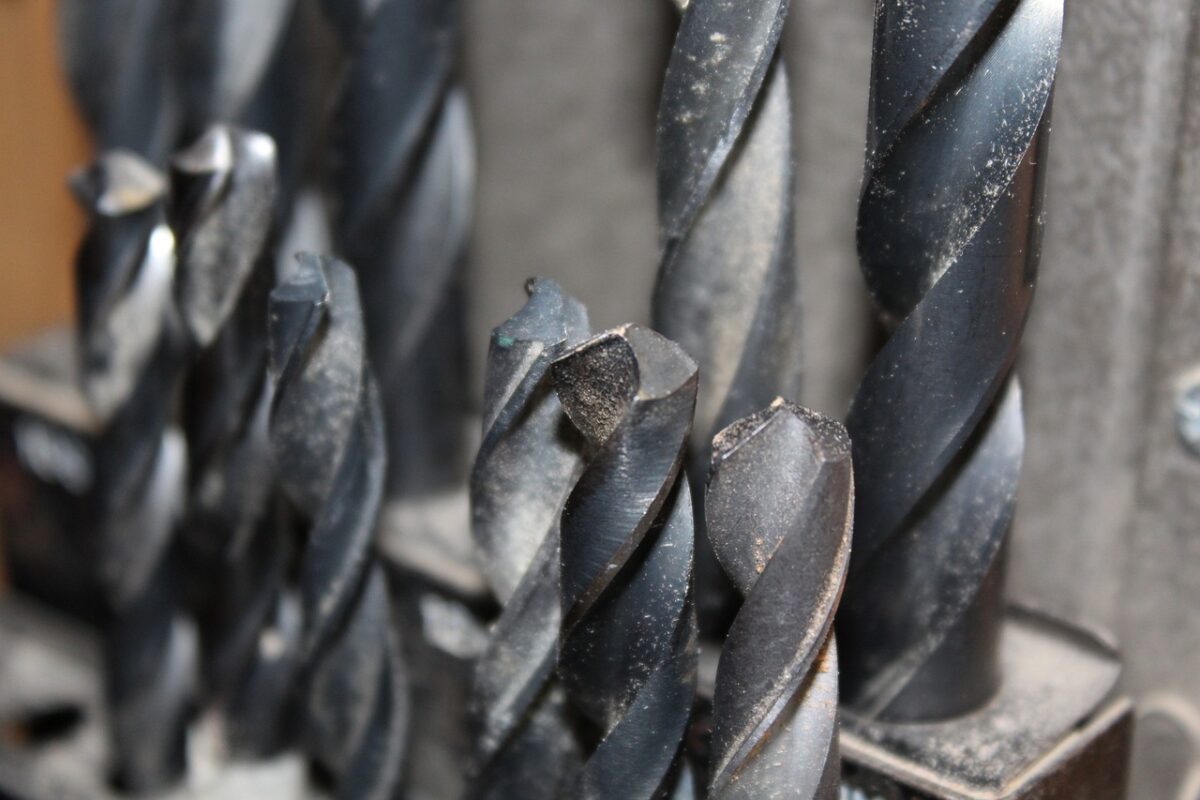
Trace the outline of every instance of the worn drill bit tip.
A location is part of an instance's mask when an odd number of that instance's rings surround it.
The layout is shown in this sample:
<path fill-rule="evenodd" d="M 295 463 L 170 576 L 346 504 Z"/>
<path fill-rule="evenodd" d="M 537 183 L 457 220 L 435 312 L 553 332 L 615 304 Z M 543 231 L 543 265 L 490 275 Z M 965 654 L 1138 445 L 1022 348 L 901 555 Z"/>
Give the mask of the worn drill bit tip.
<path fill-rule="evenodd" d="M 709 537 L 718 560 L 745 599 L 724 643 L 715 680 L 710 798 L 757 798 L 784 795 L 801 798 L 834 798 L 837 791 L 837 657 L 830 630 L 849 564 L 853 492 L 849 439 L 842 424 L 778 398 L 768 408 L 734 423 L 715 437 L 706 504 Z"/>
<path fill-rule="evenodd" d="M 69 184 L 79 203 L 93 213 L 106 216 L 116 216 L 142 210 L 161 200 L 166 190 L 166 179 L 160 172 L 135 154 L 127 150 L 115 149 L 101 154 L 94 163 L 73 173 L 69 179 Z"/>
<path fill-rule="evenodd" d="M 564 506 L 561 525 L 561 597 L 563 618 L 557 671 L 571 701 L 598 730 L 599 738 L 575 780 L 570 796 L 648 798 L 670 789 L 692 703 L 696 674 L 696 627 L 692 593 L 693 526 L 690 493 L 679 473 L 696 397 L 697 366 L 677 345 L 654 332 L 631 324 L 592 338 L 556 361 L 553 375 L 559 399 L 576 428 L 585 436 L 594 452 Z"/>

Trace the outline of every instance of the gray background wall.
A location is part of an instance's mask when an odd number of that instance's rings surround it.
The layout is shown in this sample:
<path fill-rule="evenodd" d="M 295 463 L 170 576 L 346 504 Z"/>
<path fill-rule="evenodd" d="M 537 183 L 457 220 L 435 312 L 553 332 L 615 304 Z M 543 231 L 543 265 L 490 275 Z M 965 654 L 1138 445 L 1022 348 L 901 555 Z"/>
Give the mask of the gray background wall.
<path fill-rule="evenodd" d="M 1019 369 L 1025 383 L 1029 431 L 1011 574 L 1013 596 L 1113 634 L 1127 656 L 1127 684 L 1143 703 L 1135 798 L 1200 798 L 1200 463 L 1180 446 L 1173 423 L 1177 379 L 1200 355 L 1200 60 L 1196 0 L 1076 0 L 1068 3 L 1066 36 L 1055 101 L 1045 244 L 1038 295 Z M 589 305 L 596 327 L 646 318 L 655 262 L 653 110 L 675 19 L 666 0 L 472 0 L 468 5 L 464 69 L 475 110 L 480 162 L 478 209 L 470 266 L 475 374 L 491 327 L 521 305 L 523 278 L 536 273 L 555 277 Z M 869 315 L 853 250 L 855 201 L 861 172 L 872 11 L 869 0 L 793 0 L 785 47 L 794 87 L 798 181 L 797 220 L 805 336 L 805 384 L 800 401 L 840 417 L 869 354 Z"/>

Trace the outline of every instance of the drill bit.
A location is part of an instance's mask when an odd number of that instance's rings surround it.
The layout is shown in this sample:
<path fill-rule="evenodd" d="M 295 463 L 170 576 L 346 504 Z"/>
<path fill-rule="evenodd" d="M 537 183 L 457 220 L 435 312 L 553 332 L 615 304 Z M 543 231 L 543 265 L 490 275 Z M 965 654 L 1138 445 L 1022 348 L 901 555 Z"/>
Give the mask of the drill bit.
<path fill-rule="evenodd" d="M 690 773 L 682 761 L 681 745 L 690 714 L 696 681 L 697 635 L 692 592 L 693 526 L 690 489 L 680 473 L 696 400 L 697 367 L 678 345 L 648 329 L 631 324 L 596 336 L 553 362 L 554 385 L 564 411 L 591 448 L 586 467 L 566 500 L 561 517 L 561 583 L 562 626 L 557 672 L 571 702 L 592 725 L 596 739 L 567 796 L 585 798 L 647 798 L 673 795 L 688 785 Z"/>
<path fill-rule="evenodd" d="M 88 518 L 95 521 L 98 570 L 106 600 L 104 654 L 106 693 L 110 709 L 114 779 L 124 789 L 135 793 L 161 788 L 177 778 L 184 768 L 184 724 L 196 651 L 194 632 L 178 618 L 170 551 L 171 534 L 184 500 L 186 469 L 185 443 L 170 419 L 176 381 L 186 359 L 186 338 L 170 298 L 175 268 L 175 242 L 164 216 L 167 182 L 154 168 L 131 153 L 118 151 L 102 155 L 93 166 L 72 176 L 74 193 L 91 214 L 93 223 L 80 249 L 76 269 L 79 296 L 81 372 L 85 392 L 106 419 L 95 449 L 96 479 L 87 496 Z"/>
<path fill-rule="evenodd" d="M 533 279 L 527 285 L 529 300 L 522 310 L 493 331 L 487 361 L 484 409 L 484 435 L 471 477 L 472 529 L 485 576 L 504 610 L 495 625 L 488 648 L 476 665 L 472 704 L 479 729 L 478 767 L 472 781 L 472 797 L 556 798 L 562 795 L 564 779 L 577 768 L 571 732 L 565 721 L 560 690 L 546 688 L 553 675 L 561 616 L 558 582 L 559 554 L 559 515 L 566 496 L 582 468 L 582 444 L 565 423 L 550 375 L 551 362 L 588 336 L 587 310 L 550 279 Z"/>
<path fill-rule="evenodd" d="M 176 143 L 179 127 L 179 107 L 174 56 L 174 41 L 176 4 L 170 0 L 63 0 L 58 4 L 60 53 L 72 93 L 97 149 L 103 152 L 118 148 L 130 150 L 154 164 L 162 163 Z"/>
<path fill-rule="evenodd" d="M 461 486 L 467 470 L 464 442 L 463 309 L 456 282 L 469 227 L 474 175 L 473 144 L 465 97 L 452 75 L 459 3 L 446 0 L 388 0 L 344 2 L 328 1 L 326 6 L 349 51 L 349 64 L 333 120 L 335 194 L 340 204 L 333 233 L 337 251 L 358 270 L 364 294 L 371 362 L 380 376 L 390 454 L 388 496 L 410 496 Z"/>
<path fill-rule="evenodd" d="M 249 4 L 238 0 L 189 0 L 180 7 L 176 22 L 180 68 L 178 77 L 183 134 L 189 141 L 215 123 L 236 124 L 265 132 L 274 140 L 277 151 L 278 187 L 275 207 L 282 223 L 299 179 L 306 127 L 298 117 L 301 90 L 300 79 L 306 59 L 294 50 L 297 0 L 258 0 Z"/>
<path fill-rule="evenodd" d="M 405 745 L 408 701 L 395 628 L 392 623 L 386 579 L 372 552 L 374 530 L 382 498 L 386 458 L 378 393 L 367 365 L 364 325 L 355 275 L 348 266 L 332 258 L 300 253 L 293 274 L 270 294 L 269 363 L 275 391 L 270 420 L 270 441 L 278 481 L 307 528 L 299 572 L 302 676 L 301 697 L 305 699 L 305 743 L 311 756 L 334 776 L 338 798 L 389 798 L 396 789 Z"/>
<path fill-rule="evenodd" d="M 838 797 L 839 761 L 837 751 L 837 655 L 831 627 L 849 563 L 853 493 L 849 438 L 841 424 L 778 398 L 766 409 L 733 423 L 714 438 L 711 473 L 706 498 L 709 535 L 717 557 L 745 599 L 721 650 L 714 694 L 714 720 L 708 796 L 712 798 L 757 798 L 781 796 L 830 799 Z"/>
<path fill-rule="evenodd" d="M 770 402 L 775 395 L 795 396 L 800 377 L 795 297 L 793 167 L 791 110 L 786 69 L 777 50 L 787 6 L 786 0 L 756 0 L 734 4 L 719 0 L 693 0 L 687 3 L 669 61 L 658 114 L 657 135 L 658 193 L 661 257 L 652 308 L 654 327 L 681 345 L 699 364 L 701 380 L 688 469 L 694 492 L 700 497 L 708 467 L 708 444 L 719 429 Z M 703 629 L 719 635 L 728 621 L 729 588 L 708 547 L 701 507 L 697 507 L 698 608 Z"/>
<path fill-rule="evenodd" d="M 1024 444 L 1019 386 L 1011 373 L 1033 292 L 1040 246 L 1042 183 L 1049 105 L 1062 33 L 1063 0 L 1034 0 L 912 3 L 881 0 L 877 6 L 866 173 L 859 209 L 858 245 L 865 279 L 885 323 L 895 327 L 861 382 L 848 417 L 857 481 L 855 549 L 837 627 L 843 658 L 843 699 L 859 714 L 887 719 L 935 719 L 970 711 L 987 701 L 998 685 L 997 645 L 1003 606 L 1003 558 Z"/>
<path fill-rule="evenodd" d="M 187 376 L 184 394 L 184 423 L 190 462 L 188 508 L 180 533 L 189 563 L 188 584 L 200 631 L 205 689 L 216 695 L 226 694 L 251 660 L 261 634 L 276 611 L 289 553 L 279 527 L 267 521 L 271 471 L 267 427 L 270 393 L 266 373 L 267 294 L 274 280 L 272 220 L 277 193 L 275 148 L 270 136 L 229 126 L 215 124 L 193 146 L 173 157 L 174 210 L 172 222 L 179 241 L 179 291 L 199 353 Z M 254 699 L 228 708 L 230 717 L 250 712 Z M 236 735 L 236 723 L 226 727 Z"/>

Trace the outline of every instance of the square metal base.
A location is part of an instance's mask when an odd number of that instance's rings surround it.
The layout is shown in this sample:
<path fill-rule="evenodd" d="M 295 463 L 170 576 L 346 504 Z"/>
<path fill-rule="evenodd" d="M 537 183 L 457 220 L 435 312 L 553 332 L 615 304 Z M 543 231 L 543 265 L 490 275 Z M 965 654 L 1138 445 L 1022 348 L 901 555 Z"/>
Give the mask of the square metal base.
<path fill-rule="evenodd" d="M 1003 684 L 994 699 L 982 709 L 962 717 L 930 723 L 884 723 L 843 712 L 840 743 L 843 762 L 843 800 L 1012 800 L 1023 798 L 1042 800 L 1123 800 L 1126 796 L 1132 724 L 1131 703 L 1114 694 L 1120 674 L 1120 662 L 1112 648 L 1085 632 L 1033 612 L 1012 609 L 1005 622 L 1001 643 Z"/>

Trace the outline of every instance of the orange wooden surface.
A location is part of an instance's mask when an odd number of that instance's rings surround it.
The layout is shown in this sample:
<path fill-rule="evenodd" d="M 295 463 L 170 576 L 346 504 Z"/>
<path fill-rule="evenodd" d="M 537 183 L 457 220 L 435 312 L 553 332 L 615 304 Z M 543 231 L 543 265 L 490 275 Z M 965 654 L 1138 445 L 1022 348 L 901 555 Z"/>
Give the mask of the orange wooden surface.
<path fill-rule="evenodd" d="M 73 299 L 70 262 L 83 228 L 83 218 L 66 188 L 65 176 L 88 157 L 88 144 L 74 112 L 56 57 L 53 0 L 0 0 L 0 347 L 6 347 L 19 338 L 70 318 Z"/>

